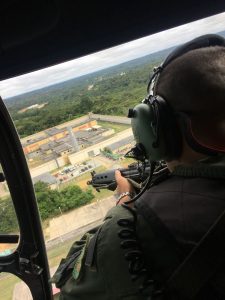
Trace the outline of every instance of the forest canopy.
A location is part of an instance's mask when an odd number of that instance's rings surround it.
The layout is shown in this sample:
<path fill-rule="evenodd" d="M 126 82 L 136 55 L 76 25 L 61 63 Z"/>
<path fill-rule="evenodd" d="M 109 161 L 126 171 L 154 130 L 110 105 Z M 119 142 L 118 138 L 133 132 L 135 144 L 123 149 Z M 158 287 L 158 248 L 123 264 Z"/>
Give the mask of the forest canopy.
<path fill-rule="evenodd" d="M 56 190 L 51 190 L 47 184 L 43 182 L 39 181 L 34 185 L 36 197 L 40 214 L 42 221 L 59 215 L 63 212 L 66 212 L 76 208 L 80 207 L 89 203 L 94 199 L 94 196 L 91 189 L 84 191 L 78 186 L 76 185 L 66 187 L 60 191 Z M 0 199 L 1 206 L 0 207 L 0 216 L 1 220 L 0 227 L 0 232 L 5 234 L 6 233 L 18 232 L 18 226 L 17 219 L 14 208 L 11 202 L 11 199 L 7 198 L 8 199 Z"/>
<path fill-rule="evenodd" d="M 160 52 L 113 67 L 77 78 L 55 85 L 32 92 L 4 100 L 13 119 L 20 137 L 24 137 L 57 125 L 81 116 L 91 111 L 95 113 L 102 114 L 126 116 L 129 107 L 132 107 L 141 101 L 146 96 L 146 88 L 150 74 L 154 66 L 159 65 L 166 56 L 169 50 L 165 50 Z M 47 103 L 41 108 L 24 109 L 36 104 L 42 104 Z"/>

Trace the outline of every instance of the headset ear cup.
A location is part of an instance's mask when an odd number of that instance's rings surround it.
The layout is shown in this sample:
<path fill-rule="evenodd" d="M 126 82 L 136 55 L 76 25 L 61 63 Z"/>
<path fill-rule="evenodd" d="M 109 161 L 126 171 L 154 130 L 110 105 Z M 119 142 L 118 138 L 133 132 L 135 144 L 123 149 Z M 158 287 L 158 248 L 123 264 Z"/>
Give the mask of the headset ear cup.
<path fill-rule="evenodd" d="M 143 147 L 145 154 L 144 152 L 146 158 L 154 161 L 165 160 L 170 161 L 177 158 L 181 155 L 182 147 L 182 136 L 177 123 L 176 118 L 172 110 L 163 98 L 158 96 L 148 104 L 143 103 L 138 105 L 132 110 L 132 114 L 130 114 L 133 133 L 137 144 L 139 144 Z"/>
<path fill-rule="evenodd" d="M 164 159 L 168 161 L 170 161 L 179 158 L 182 152 L 182 134 L 180 129 L 178 125 L 178 121 L 176 115 L 173 111 L 171 107 L 169 105 L 161 96 L 158 95 L 154 97 L 158 107 L 158 115 L 159 113 L 158 122 L 159 129 L 160 134 L 160 138 L 159 142 L 160 144 L 162 139 L 164 142 L 164 150 L 165 154 L 163 158 Z"/>
<path fill-rule="evenodd" d="M 141 144 L 144 149 L 145 157 L 153 161 L 158 161 L 165 157 L 166 152 L 165 149 L 165 145 L 164 140 L 160 138 L 160 145 L 156 143 L 157 139 L 157 133 L 158 135 L 157 129 L 156 118 L 154 110 L 152 105 L 143 103 L 137 105 L 133 110 L 131 122 L 133 133 L 137 144 Z"/>

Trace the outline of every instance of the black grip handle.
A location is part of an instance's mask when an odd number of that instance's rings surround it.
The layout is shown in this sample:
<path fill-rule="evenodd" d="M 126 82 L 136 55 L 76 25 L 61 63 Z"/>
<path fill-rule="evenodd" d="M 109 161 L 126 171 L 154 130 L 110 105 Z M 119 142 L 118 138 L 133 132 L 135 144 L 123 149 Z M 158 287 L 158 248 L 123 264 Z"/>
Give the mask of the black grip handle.
<path fill-rule="evenodd" d="M 115 190 L 117 186 L 115 178 L 115 170 L 111 170 L 100 173 L 92 173 L 92 180 L 87 182 L 88 185 L 91 185 L 98 190 L 101 189 L 108 189 L 113 191 Z M 148 165 L 143 168 L 139 165 L 131 165 L 127 168 L 122 168 L 118 170 L 122 173 L 120 174 L 126 178 L 129 178 L 135 181 L 140 182 L 147 178 L 149 174 L 150 170 L 150 166 Z"/>

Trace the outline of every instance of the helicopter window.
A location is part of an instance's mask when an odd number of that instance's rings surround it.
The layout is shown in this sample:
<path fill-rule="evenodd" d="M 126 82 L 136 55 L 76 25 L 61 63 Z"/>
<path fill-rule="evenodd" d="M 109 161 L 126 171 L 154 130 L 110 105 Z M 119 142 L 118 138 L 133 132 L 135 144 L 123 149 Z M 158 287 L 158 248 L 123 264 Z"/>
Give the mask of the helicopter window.
<path fill-rule="evenodd" d="M 138 104 L 145 95 L 150 71 L 164 60 L 173 47 L 204 33 L 219 33 L 225 37 L 225 13 L 163 32 L 81 58 L 0 82 L 0 87 L 4 101 L 10 113 L 19 134 L 24 153 L 30 170 L 42 223 L 51 275 L 53 274 L 61 259 L 65 257 L 72 243 L 90 229 L 101 223 L 108 209 L 115 205 L 116 201 L 112 191 L 105 188 L 108 183 L 109 175 L 104 173 L 110 169 L 125 168 L 135 161 L 131 158 L 124 158 L 125 154 L 130 150 L 135 143 L 130 124 L 130 119 L 126 118 L 128 108 Z M 0 254 L 7 255 L 17 247 L 19 229 L 15 213 L 3 172 L 0 171 L 0 225 L 2 237 L 6 234 L 5 242 L 0 244 Z M 94 188 L 90 183 L 92 176 L 97 173 L 96 179 L 105 184 L 104 188 L 98 185 Z"/>
<path fill-rule="evenodd" d="M 13 204 L 8 186 L 2 169 L 0 166 L 0 221 L 1 219 L 0 226 L 0 256 L 5 256 L 9 255 L 16 249 L 19 242 L 19 227 L 18 223 L 17 218 Z"/>

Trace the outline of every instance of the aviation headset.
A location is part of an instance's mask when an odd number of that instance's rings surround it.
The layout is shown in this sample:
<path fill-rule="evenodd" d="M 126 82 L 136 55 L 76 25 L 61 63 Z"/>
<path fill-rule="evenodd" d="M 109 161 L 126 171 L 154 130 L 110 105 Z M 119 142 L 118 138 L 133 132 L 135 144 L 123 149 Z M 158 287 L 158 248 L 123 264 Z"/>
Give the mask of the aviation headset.
<path fill-rule="evenodd" d="M 132 130 L 139 150 L 145 158 L 154 161 L 165 160 L 170 161 L 179 157 L 182 150 L 182 137 L 180 129 L 178 127 L 175 115 L 179 115 L 179 120 L 181 120 L 181 129 L 188 143 L 195 151 L 209 155 L 214 155 L 218 153 L 218 150 L 201 144 L 193 135 L 192 131 L 190 118 L 184 112 L 175 113 L 165 99 L 156 94 L 156 87 L 162 70 L 177 58 L 192 50 L 198 49 L 211 46 L 221 46 L 225 47 L 225 39 L 220 36 L 212 34 L 201 36 L 185 44 L 180 46 L 173 51 L 159 67 L 155 68 L 149 82 L 147 90 L 148 94 L 141 104 L 136 105 L 133 109 L 129 109 L 128 116 L 131 120 Z"/>

